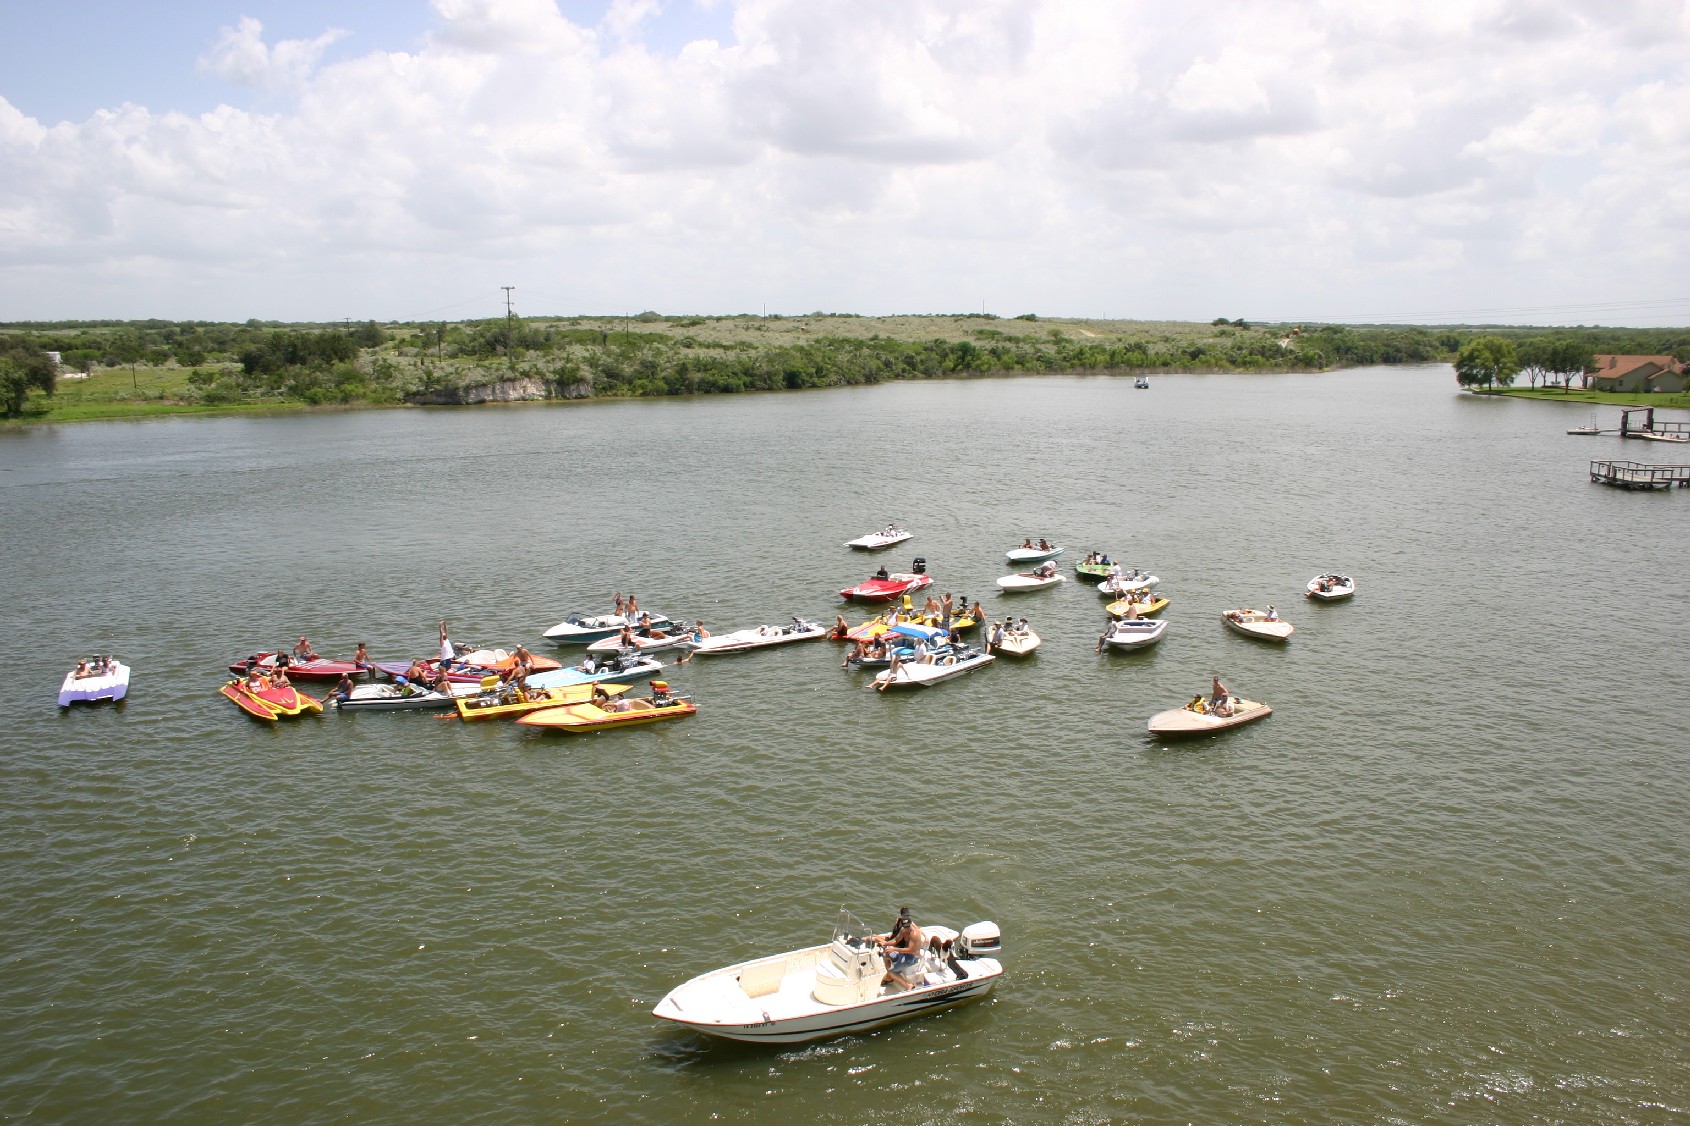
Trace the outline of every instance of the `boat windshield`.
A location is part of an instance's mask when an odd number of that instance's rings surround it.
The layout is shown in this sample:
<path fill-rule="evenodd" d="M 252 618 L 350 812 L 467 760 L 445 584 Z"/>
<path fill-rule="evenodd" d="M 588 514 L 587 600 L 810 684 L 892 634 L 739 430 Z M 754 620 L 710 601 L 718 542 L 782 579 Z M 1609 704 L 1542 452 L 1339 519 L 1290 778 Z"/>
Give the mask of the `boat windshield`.
<path fill-rule="evenodd" d="M 875 933 L 870 927 L 848 910 L 841 908 L 832 934 L 835 940 L 843 940 L 847 946 L 858 946 Z"/>

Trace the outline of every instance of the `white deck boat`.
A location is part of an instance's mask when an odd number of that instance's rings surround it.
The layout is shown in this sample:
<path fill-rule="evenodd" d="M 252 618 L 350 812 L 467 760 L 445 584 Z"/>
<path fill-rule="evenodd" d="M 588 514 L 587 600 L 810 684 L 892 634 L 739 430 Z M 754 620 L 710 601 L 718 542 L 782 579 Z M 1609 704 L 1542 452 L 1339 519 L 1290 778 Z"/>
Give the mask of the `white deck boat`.
<path fill-rule="evenodd" d="M 921 661 L 901 662 L 895 669 L 889 668 L 876 675 L 872 686 L 883 691 L 889 688 L 924 687 L 963 675 L 995 660 L 995 656 L 965 647 L 957 651 L 940 654 L 930 654 Z"/>
<path fill-rule="evenodd" d="M 1036 571 L 1008 575 L 996 580 L 997 585 L 1006 592 L 1025 592 L 1042 589 L 1060 584 L 1066 581 L 1065 576 L 1058 573 L 1040 573 Z"/>
<path fill-rule="evenodd" d="M 704 638 L 691 644 L 692 651 L 700 655 L 746 652 L 755 649 L 821 638 L 827 636 L 828 628 L 817 623 L 794 617 L 791 623 L 783 626 L 767 625 Z"/>
<path fill-rule="evenodd" d="M 1246 608 L 1223 612 L 1223 621 L 1228 627 L 1245 636 L 1267 641 L 1280 642 L 1287 641 L 1295 629 L 1290 623 L 1269 615 L 1272 611 L 1271 606 L 1269 613 Z"/>
<path fill-rule="evenodd" d="M 607 657 L 590 653 L 580 665 L 530 674 L 523 683 L 533 688 L 552 688 L 584 683 L 630 683 L 659 674 L 665 665 L 654 657 L 630 652 Z"/>
<path fill-rule="evenodd" d="M 1040 646 L 1042 640 L 1036 632 L 1029 628 L 1006 630 L 1001 639 L 994 647 L 999 652 L 1018 657 L 1028 655 Z"/>
<path fill-rule="evenodd" d="M 1097 588 L 1100 595 L 1116 598 L 1141 591 L 1146 591 L 1158 585 L 1160 581 L 1159 577 L 1139 570 L 1135 568 L 1119 576 L 1105 579 Z"/>
<path fill-rule="evenodd" d="M 556 625 L 545 631 L 544 636 L 557 645 L 583 645 L 617 635 L 623 626 L 637 627 L 640 615 L 633 617 L 617 613 L 594 615 L 576 614 L 570 615 Z M 654 628 L 663 628 L 671 625 L 670 619 L 661 614 L 649 614 L 649 624 Z"/>
<path fill-rule="evenodd" d="M 691 633 L 678 627 L 669 627 L 664 629 L 654 629 L 648 634 L 635 634 L 630 642 L 624 642 L 619 634 L 595 641 L 587 646 L 588 653 L 613 654 L 629 649 L 644 653 L 653 653 L 671 649 L 688 647 L 692 646 Z"/>
<path fill-rule="evenodd" d="M 394 683 L 382 682 L 355 685 L 348 700 L 340 700 L 331 693 L 327 700 L 339 710 L 349 712 L 389 710 L 443 710 L 452 708 L 459 697 L 473 697 L 481 691 L 481 686 L 474 682 L 455 682 L 450 684 L 450 695 L 412 685 L 402 687 Z"/>
<path fill-rule="evenodd" d="M 1134 619 L 1123 618 L 1112 620 L 1107 631 L 1099 639 L 1100 645 L 1119 650 L 1129 650 L 1147 647 L 1159 641 L 1168 627 L 1168 622 L 1157 619 Z"/>
<path fill-rule="evenodd" d="M 1356 584 L 1352 577 L 1329 572 L 1317 576 L 1309 581 L 1306 588 L 1308 598 L 1324 601 L 1337 601 L 1350 598 L 1355 594 Z"/>
<path fill-rule="evenodd" d="M 58 707 L 68 707 L 74 703 L 90 703 L 107 700 L 116 702 L 125 699 L 130 678 L 130 669 L 114 657 L 102 658 L 97 657 L 81 662 L 85 674 L 79 677 L 75 668 L 66 674 L 57 697 Z"/>
<path fill-rule="evenodd" d="M 671 990 L 653 1010 L 654 1016 L 711 1036 L 754 1043 L 798 1043 L 873 1029 L 987 995 L 1003 972 L 995 957 L 1001 950 L 998 926 L 988 922 L 974 923 L 959 933 L 939 925 L 923 928 L 928 940 L 920 960 L 902 978 L 886 984 L 887 962 L 866 925 L 844 910 L 829 943 L 751 960 L 702 974 Z"/>
<path fill-rule="evenodd" d="M 883 550 L 913 538 L 913 533 L 903 529 L 894 522 L 879 532 L 873 533 L 845 542 L 844 546 L 858 550 L 873 551 Z"/>
<path fill-rule="evenodd" d="M 1008 551 L 1005 557 L 1007 562 L 1012 565 L 1017 565 L 1040 562 L 1054 558 L 1062 554 L 1064 549 L 1060 546 L 1051 545 L 1047 542 L 1045 546 L 1026 546 Z"/>

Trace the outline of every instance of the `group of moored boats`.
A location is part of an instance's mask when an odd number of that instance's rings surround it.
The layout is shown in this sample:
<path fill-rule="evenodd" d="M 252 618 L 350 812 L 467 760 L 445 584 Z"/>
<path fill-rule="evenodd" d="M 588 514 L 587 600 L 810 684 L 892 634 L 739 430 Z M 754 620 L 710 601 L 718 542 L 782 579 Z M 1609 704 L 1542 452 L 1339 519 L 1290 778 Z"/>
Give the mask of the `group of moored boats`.
<path fill-rule="evenodd" d="M 840 615 L 831 629 L 804 618 L 717 634 L 638 609 L 618 595 L 612 613 L 573 613 L 543 634 L 553 644 L 584 650 L 584 660 L 572 665 L 514 648 L 457 648 L 440 622 L 440 654 L 406 663 L 369 661 L 362 647 L 352 662 L 321 658 L 302 637 L 294 652 L 264 651 L 229 666 L 235 675 L 219 693 L 259 721 L 322 712 L 326 702 L 341 710 L 449 709 L 465 721 L 508 719 L 531 728 L 582 731 L 642 724 L 694 714 L 697 707 L 658 676 L 665 667 L 654 654 L 679 648 L 686 656 L 738 653 L 826 637 L 855 645 L 844 667 L 877 669 L 874 688 L 930 686 L 991 663 L 999 653 L 1025 657 L 1042 641 L 1024 617 L 989 623 L 983 605 L 929 599 L 918 610 L 911 593 L 932 584 L 923 558 L 908 573 L 882 574 L 839 593 L 847 600 L 900 603 L 854 627 Z M 877 936 L 847 911 L 828 942 L 707 971 L 670 991 L 653 1010 L 654 1016 L 703 1033 L 748 1042 L 795 1043 L 871 1029 L 984 996 L 1002 975 L 999 928 L 984 921 L 957 931 L 941 926 L 901 932 L 908 919 Z M 1155 617 L 1171 600 L 1157 591 L 1160 578 L 1092 551 L 1074 570 L 1108 599 L 1109 625 L 1096 648 L 1131 650 L 1153 645 L 1169 624 Z M 1153 735 L 1199 735 L 1271 715 L 1269 705 L 1229 695 L 1216 679 L 1215 695 L 1151 717 Z M 66 678 L 59 702 L 124 698 L 130 671 L 113 657 L 82 661 Z M 1010 566 L 1038 565 L 1009 579 L 1039 579 L 1037 585 L 998 581 L 1005 592 L 1057 585 L 1060 545 L 1029 539 L 1005 555 Z M 1282 641 L 1294 631 L 1270 608 L 1225 611 L 1226 625 L 1248 637 Z M 1354 596 L 1355 580 L 1329 571 L 1309 580 L 1307 597 L 1331 602 Z M 846 546 L 875 551 L 909 539 L 911 533 L 894 525 Z M 293 679 L 337 682 L 325 701 L 294 687 Z M 962 641 L 962 630 L 985 629 L 979 646 Z M 645 679 L 650 695 L 631 696 L 633 682 Z M 386 680 L 352 683 L 363 676 Z"/>

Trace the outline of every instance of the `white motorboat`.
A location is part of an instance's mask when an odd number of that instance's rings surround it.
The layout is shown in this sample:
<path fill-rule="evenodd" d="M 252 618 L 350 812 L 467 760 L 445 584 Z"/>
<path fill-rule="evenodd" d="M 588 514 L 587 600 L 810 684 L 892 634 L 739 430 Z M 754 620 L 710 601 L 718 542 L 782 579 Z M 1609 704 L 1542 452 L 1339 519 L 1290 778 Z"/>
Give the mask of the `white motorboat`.
<path fill-rule="evenodd" d="M 1148 721 L 1147 730 L 1152 735 L 1166 737 L 1202 734 L 1248 723 L 1264 718 L 1272 713 L 1272 708 L 1265 704 L 1234 697 L 1226 701 L 1219 712 L 1210 710 L 1199 695 L 1190 705 L 1156 714 Z M 1204 710 L 1196 710 L 1201 705 Z"/>
<path fill-rule="evenodd" d="M 339 710 L 348 712 L 390 710 L 443 710 L 452 708 L 459 697 L 472 697 L 481 691 L 481 686 L 474 682 L 454 682 L 450 684 L 450 695 L 409 684 L 403 686 L 393 683 L 382 682 L 356 685 L 352 688 L 350 697 L 342 701 L 332 692 L 326 700 Z"/>
<path fill-rule="evenodd" d="M 1018 657 L 1028 655 L 1040 646 L 1042 638 L 1030 628 L 1006 630 L 1000 639 L 992 645 L 996 651 Z"/>
<path fill-rule="evenodd" d="M 1150 384 L 1146 376 L 1140 375 L 1135 381 L 1134 385 L 1135 389 L 1149 389 Z"/>
<path fill-rule="evenodd" d="M 922 928 L 927 940 L 918 962 L 888 984 L 886 960 L 868 927 L 844 910 L 829 943 L 750 960 L 705 973 L 671 990 L 653 1009 L 654 1016 L 704 1034 L 753 1043 L 799 1043 L 870 1030 L 987 995 L 1001 975 L 999 927 L 990 922 L 975 923 L 958 932 L 938 925 Z"/>
<path fill-rule="evenodd" d="M 1653 441 L 1682 444 L 1690 442 L 1690 434 L 1649 430 L 1636 431 L 1633 436 Z"/>
<path fill-rule="evenodd" d="M 543 633 L 545 638 L 558 645 L 583 645 L 617 635 L 624 626 L 638 627 L 640 618 L 646 618 L 648 624 L 654 628 L 663 628 L 671 625 L 671 620 L 661 614 L 642 613 L 632 617 L 616 613 L 596 615 L 572 614 Z"/>
<path fill-rule="evenodd" d="M 591 653 L 578 665 L 531 674 L 523 681 L 528 686 L 534 688 L 554 688 L 586 683 L 630 683 L 658 674 L 666 666 L 654 657 L 631 652 L 624 654 L 620 653 L 607 657 Z"/>
<path fill-rule="evenodd" d="M 634 633 L 630 639 L 619 634 L 595 641 L 587 646 L 587 652 L 612 654 L 627 650 L 632 650 L 643 653 L 651 653 L 678 648 L 691 647 L 691 632 L 675 627 L 664 629 L 654 629 L 644 633 Z"/>
<path fill-rule="evenodd" d="M 700 655 L 733 653 L 825 637 L 829 628 L 814 622 L 794 617 L 790 624 L 782 626 L 766 625 L 703 638 L 691 643 L 692 651 Z"/>
<path fill-rule="evenodd" d="M 892 626 L 866 644 L 863 649 L 849 655 L 841 667 L 855 669 L 888 667 L 895 655 L 900 661 L 919 661 L 930 655 L 941 657 L 951 652 L 946 630 L 914 623 L 901 623 Z"/>
<path fill-rule="evenodd" d="M 1005 557 L 1007 562 L 1012 565 L 1040 562 L 1054 558 L 1062 554 L 1064 549 L 1060 546 L 1051 545 L 1046 541 L 1041 541 L 1039 546 L 1025 546 L 1008 551 Z"/>
<path fill-rule="evenodd" d="M 873 533 L 845 542 L 844 546 L 855 549 L 869 551 L 883 550 L 913 538 L 913 534 L 893 522 L 880 532 Z"/>
<path fill-rule="evenodd" d="M 1567 430 L 1568 435 L 1598 435 L 1602 433 L 1597 421 L 1596 411 L 1592 411 L 1589 423 Z"/>
<path fill-rule="evenodd" d="M 77 667 L 66 674 L 57 698 L 59 707 L 68 707 L 75 703 L 90 703 L 108 700 L 115 702 L 125 699 L 130 678 L 130 668 L 113 657 L 95 657 L 79 662 Z"/>
<path fill-rule="evenodd" d="M 1283 642 L 1293 634 L 1294 628 L 1290 623 L 1279 619 L 1271 606 L 1269 611 L 1264 612 L 1246 608 L 1222 612 L 1223 620 L 1228 627 L 1243 635 L 1261 640 Z"/>
<path fill-rule="evenodd" d="M 1121 618 L 1112 620 L 1107 630 L 1099 639 L 1100 647 L 1105 646 L 1120 650 L 1129 650 L 1147 647 L 1159 641 L 1168 627 L 1168 622 L 1157 619 L 1137 619 Z"/>
<path fill-rule="evenodd" d="M 1352 597 L 1356 589 L 1355 581 L 1351 577 L 1329 572 L 1317 576 L 1309 581 L 1306 588 L 1308 597 L 1324 601 L 1337 601 Z"/>
<path fill-rule="evenodd" d="M 997 585 L 1006 592 L 1023 592 L 1042 589 L 1060 584 L 1067 580 L 1061 573 L 1041 573 L 1036 571 L 1008 575 L 996 580 Z"/>
<path fill-rule="evenodd" d="M 1113 598 L 1119 598 L 1129 594 L 1148 590 L 1158 585 L 1160 581 L 1159 577 L 1136 569 L 1104 580 L 1097 588 L 1100 594 Z"/>
<path fill-rule="evenodd" d="M 872 686 L 883 691 L 889 688 L 924 687 L 957 677 L 994 661 L 995 656 L 967 647 L 944 653 L 930 654 L 918 661 L 901 662 L 894 668 L 890 667 L 876 675 Z"/>

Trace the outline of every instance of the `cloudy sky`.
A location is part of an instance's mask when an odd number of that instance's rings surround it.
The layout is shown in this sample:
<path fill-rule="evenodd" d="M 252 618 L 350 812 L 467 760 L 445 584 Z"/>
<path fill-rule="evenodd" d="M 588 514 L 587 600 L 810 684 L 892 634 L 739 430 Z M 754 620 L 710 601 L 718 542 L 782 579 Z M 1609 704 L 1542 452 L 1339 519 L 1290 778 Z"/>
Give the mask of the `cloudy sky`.
<path fill-rule="evenodd" d="M 1690 0 L 1191 0 L 39 0 L 0 0 L 0 318 L 457 319 L 501 314 L 507 284 L 521 314 L 970 312 L 1136 318 L 1640 324 L 1690 324 Z"/>

